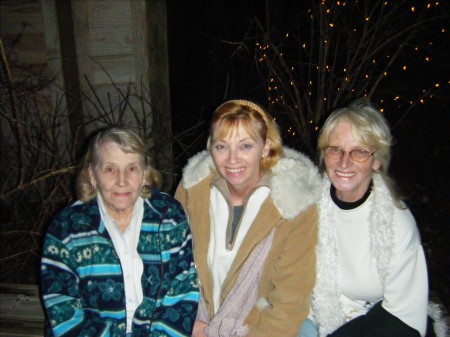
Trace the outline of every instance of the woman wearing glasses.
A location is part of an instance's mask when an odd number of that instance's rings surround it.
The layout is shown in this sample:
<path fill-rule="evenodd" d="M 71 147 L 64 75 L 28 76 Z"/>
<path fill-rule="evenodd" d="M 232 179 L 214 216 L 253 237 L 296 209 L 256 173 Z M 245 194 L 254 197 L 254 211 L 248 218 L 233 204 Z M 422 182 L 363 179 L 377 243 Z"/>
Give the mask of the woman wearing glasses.
<path fill-rule="evenodd" d="M 414 218 L 395 191 L 394 185 L 387 173 L 390 160 L 390 148 L 392 140 L 388 124 L 379 111 L 364 101 L 360 100 L 346 108 L 334 111 L 326 121 L 319 136 L 320 162 L 326 173 L 321 200 L 319 204 L 320 216 L 316 285 L 313 294 L 311 319 L 319 333 L 308 335 L 305 329 L 310 322 L 306 321 L 301 336 L 346 336 L 385 337 L 424 336 L 426 331 L 428 290 L 427 269 L 419 234 Z"/>

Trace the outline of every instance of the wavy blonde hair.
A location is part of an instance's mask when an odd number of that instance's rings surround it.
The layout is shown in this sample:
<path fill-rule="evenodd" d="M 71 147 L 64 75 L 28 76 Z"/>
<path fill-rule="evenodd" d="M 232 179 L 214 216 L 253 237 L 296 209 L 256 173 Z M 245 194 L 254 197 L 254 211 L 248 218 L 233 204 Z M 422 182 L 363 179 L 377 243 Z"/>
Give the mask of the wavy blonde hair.
<path fill-rule="evenodd" d="M 210 124 L 210 135 L 208 139 L 208 150 L 211 151 L 210 147 L 213 139 L 220 138 L 228 135 L 240 125 L 244 128 L 249 135 L 256 140 L 259 136 L 264 141 L 270 140 L 269 152 L 268 156 L 261 159 L 260 168 L 263 172 L 271 169 L 280 159 L 283 153 L 281 136 L 277 125 L 273 119 L 262 107 L 250 101 L 244 100 L 231 100 L 222 104 L 216 109 Z M 213 128 L 218 125 L 216 134 L 213 134 Z"/>
<path fill-rule="evenodd" d="M 89 167 L 95 168 L 98 165 L 101 145 L 106 142 L 114 142 L 126 153 L 138 154 L 141 159 L 141 164 L 144 171 L 144 181 L 139 195 L 143 198 L 149 198 L 151 195 L 151 190 L 154 185 L 159 189 L 162 185 L 162 176 L 151 164 L 151 157 L 147 154 L 148 150 L 147 146 L 141 137 L 136 133 L 128 128 L 120 127 L 111 127 L 100 130 L 96 133 L 90 142 L 88 148 L 79 165 L 79 172 L 76 183 L 76 190 L 78 199 L 84 202 L 91 200 L 97 196 L 97 189 L 92 188 L 88 171 Z"/>

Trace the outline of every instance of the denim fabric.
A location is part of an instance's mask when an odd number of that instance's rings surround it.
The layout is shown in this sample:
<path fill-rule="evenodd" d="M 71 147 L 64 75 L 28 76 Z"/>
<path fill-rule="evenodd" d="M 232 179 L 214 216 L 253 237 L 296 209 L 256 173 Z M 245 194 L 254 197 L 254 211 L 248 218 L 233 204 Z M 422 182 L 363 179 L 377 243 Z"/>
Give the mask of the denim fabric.
<path fill-rule="evenodd" d="M 306 319 L 301 327 L 298 337 L 318 337 L 318 333 L 317 329 L 315 325 L 310 319 Z"/>

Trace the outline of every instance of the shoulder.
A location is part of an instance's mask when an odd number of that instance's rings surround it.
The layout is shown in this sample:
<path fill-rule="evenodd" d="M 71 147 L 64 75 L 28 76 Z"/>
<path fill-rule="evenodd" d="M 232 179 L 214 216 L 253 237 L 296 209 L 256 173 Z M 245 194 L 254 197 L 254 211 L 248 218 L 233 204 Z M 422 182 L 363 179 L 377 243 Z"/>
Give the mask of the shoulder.
<path fill-rule="evenodd" d="M 284 155 L 280 160 L 272 169 L 272 177 L 270 182 L 271 196 L 277 208 L 284 217 L 291 219 L 296 217 L 302 212 L 317 202 L 319 198 L 321 190 L 321 178 L 317 168 L 308 157 L 294 150 L 285 147 L 283 150 Z"/>
<path fill-rule="evenodd" d="M 55 216 L 50 225 L 48 231 L 58 236 L 64 237 L 68 235 L 82 232 L 90 230 L 94 227 L 98 227 L 99 223 L 100 215 L 97 203 L 97 199 L 94 199 L 86 203 L 79 201 L 77 201 L 65 207 Z"/>
<path fill-rule="evenodd" d="M 150 198 L 144 200 L 144 218 L 149 219 L 154 219 L 154 221 L 159 221 L 154 217 L 161 219 L 171 219 L 177 223 L 185 221 L 185 214 L 180 202 L 170 195 L 155 188 L 152 190 L 152 194 Z"/>
<path fill-rule="evenodd" d="M 415 242 L 420 244 L 420 237 L 416 222 L 411 212 L 407 207 L 401 208 L 397 207 L 386 184 L 381 176 L 377 174 L 373 174 L 374 188 L 374 203 L 378 209 L 378 213 L 388 213 L 391 217 L 393 224 L 394 222 L 393 233 L 396 247 L 398 248 L 402 246 L 411 244 Z"/>
<path fill-rule="evenodd" d="M 189 159 L 187 164 L 183 170 L 182 183 L 184 188 L 188 189 L 197 184 L 204 179 L 210 175 L 213 171 L 215 166 L 211 156 L 208 151 L 205 150 L 195 155 Z"/>
<path fill-rule="evenodd" d="M 410 210 L 406 208 L 407 209 L 400 209 L 395 206 L 394 213 L 395 231 L 394 229 L 396 245 L 397 247 L 409 244 L 420 244 L 420 235 L 417 226 L 416 222 Z"/>

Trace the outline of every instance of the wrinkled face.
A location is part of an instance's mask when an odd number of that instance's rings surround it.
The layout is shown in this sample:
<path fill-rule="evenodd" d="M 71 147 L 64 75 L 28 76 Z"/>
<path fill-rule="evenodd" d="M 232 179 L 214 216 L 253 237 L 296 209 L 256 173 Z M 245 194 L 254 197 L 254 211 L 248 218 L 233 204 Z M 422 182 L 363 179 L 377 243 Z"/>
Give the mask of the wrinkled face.
<path fill-rule="evenodd" d="M 269 152 L 269 141 L 265 141 L 260 136 L 255 139 L 251 137 L 241 124 L 236 129 L 231 132 L 222 139 L 215 139 L 217 125 L 213 128 L 212 133 L 211 152 L 216 168 L 221 176 L 227 181 L 230 190 L 235 191 L 242 195 L 246 195 L 254 188 L 261 178 L 260 162 L 262 158 L 267 156 Z"/>
<path fill-rule="evenodd" d="M 126 153 L 114 142 L 105 142 L 99 146 L 99 160 L 98 165 L 94 168 L 89 167 L 89 173 L 92 185 L 96 186 L 98 192 L 101 196 L 110 215 L 115 219 L 119 216 L 126 214 L 131 214 L 135 202 L 140 194 L 140 189 L 144 180 L 144 172 L 140 155 L 135 153 Z"/>
<path fill-rule="evenodd" d="M 340 159 L 331 159 L 325 156 L 324 161 L 328 177 L 336 189 L 336 195 L 341 201 L 351 202 L 359 200 L 366 192 L 372 178 L 372 172 L 379 169 L 380 163 L 372 155 L 367 162 L 360 163 L 353 161 L 350 157 L 349 153 L 344 153 Z M 329 146 L 336 146 L 347 152 L 357 149 L 363 149 L 372 153 L 371 149 L 365 148 L 355 140 L 352 131 L 352 127 L 350 123 L 346 121 L 340 121 L 330 135 L 329 142 Z"/>

